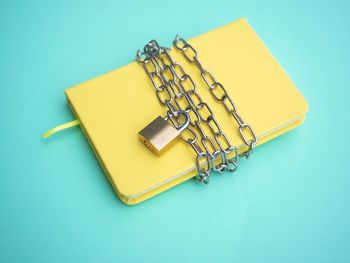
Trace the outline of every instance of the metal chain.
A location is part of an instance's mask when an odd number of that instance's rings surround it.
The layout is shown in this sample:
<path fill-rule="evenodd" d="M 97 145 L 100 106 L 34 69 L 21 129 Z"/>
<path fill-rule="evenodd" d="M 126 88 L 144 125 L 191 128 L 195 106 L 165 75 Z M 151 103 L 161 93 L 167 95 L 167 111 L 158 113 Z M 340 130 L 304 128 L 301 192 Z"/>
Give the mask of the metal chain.
<path fill-rule="evenodd" d="M 189 105 L 196 118 L 196 121 L 192 121 L 192 126 L 195 126 L 201 137 L 201 142 L 208 155 L 209 155 L 211 160 L 213 169 L 218 172 L 222 172 L 226 170 L 233 171 L 237 169 L 238 153 L 236 147 L 231 145 L 218 123 L 211 109 L 208 104 L 204 102 L 196 90 L 196 86 L 192 78 L 185 71 L 180 64 L 175 62 L 167 49 L 164 49 L 159 58 L 165 66 L 164 68 L 168 67 L 173 73 L 174 78 L 170 80 L 178 86 L 182 92 L 181 93 L 187 101 L 187 105 Z M 213 141 L 204 131 L 202 124 L 207 125 L 214 137 L 216 144 Z M 234 153 L 234 157 L 232 159 L 227 156 L 232 153 Z M 207 112 L 207 116 L 203 117 L 203 112 L 201 111 Z M 215 165 L 217 159 L 221 160 L 219 164 Z M 177 68 L 180 72 L 176 71 Z"/>
<path fill-rule="evenodd" d="M 248 150 L 240 156 L 245 156 L 248 158 L 252 151 L 258 140 L 256 135 L 250 124 L 244 121 L 238 112 L 236 106 L 224 87 L 221 83 L 216 81 L 214 77 L 203 65 L 199 60 L 197 51 L 184 39 L 177 35 L 173 43 L 174 47 L 181 52 L 181 53 L 189 63 L 194 64 L 200 71 L 201 76 L 204 81 L 208 87 L 211 94 L 214 99 L 223 105 L 228 112 L 235 120 L 239 126 L 238 129 L 239 134 L 244 143 L 248 146 Z M 250 138 L 247 138 L 246 132 L 248 133 Z"/>
<path fill-rule="evenodd" d="M 174 113 L 177 109 L 183 112 L 183 110 L 177 105 L 178 103 L 176 99 L 178 97 L 182 97 L 181 91 L 177 94 L 170 92 L 169 87 L 172 91 L 172 87 L 174 86 L 173 81 L 164 81 L 164 77 L 165 67 L 161 64 L 159 64 L 159 56 L 162 51 L 157 42 L 152 40 L 145 46 L 144 51 L 138 51 L 136 56 L 136 60 L 142 65 L 152 84 L 155 89 L 156 94 L 158 99 L 161 104 L 167 106 L 168 110 L 168 115 Z M 188 143 L 195 151 L 197 155 L 196 158 L 196 166 L 198 174 L 197 178 L 199 182 L 202 182 L 206 184 L 209 182 L 210 170 L 210 162 L 209 155 L 204 151 L 201 148 L 196 142 L 196 137 L 194 137 L 195 139 L 188 138 Z M 166 94 L 167 98 L 162 99 L 161 92 Z M 196 136 L 197 136 L 190 128 L 186 129 Z M 190 108 L 184 110 L 185 112 L 189 112 Z M 171 71 L 171 75 L 174 81 L 174 76 Z M 175 100 L 176 105 L 173 104 Z M 203 162 L 205 163 L 203 166 Z"/>
<path fill-rule="evenodd" d="M 192 111 L 195 113 L 196 121 L 192 121 L 192 126 L 196 127 L 201 137 L 201 141 L 203 146 L 206 150 L 213 162 L 213 169 L 220 172 L 226 169 L 233 170 L 233 167 L 226 167 L 234 163 L 234 168 L 238 167 L 236 158 L 232 163 L 227 157 L 227 153 L 228 154 L 235 151 L 235 147 L 234 147 L 228 142 L 225 148 L 220 141 L 221 136 L 226 138 L 225 134 L 223 133 L 221 128 L 218 124 L 214 115 L 209 105 L 205 103 L 197 92 L 195 84 L 191 77 L 187 74 L 181 66 L 173 60 L 168 51 L 166 51 L 166 57 L 170 58 L 171 63 L 168 65 L 173 72 L 177 79 L 187 102 L 190 106 Z M 210 130 L 214 136 L 218 141 L 219 150 L 213 142 L 213 141 L 204 131 L 202 124 L 207 125 Z M 221 158 L 221 163 L 217 166 L 214 165 L 215 160 Z M 181 75 L 176 71 L 176 67 L 181 68 L 180 72 L 182 73 Z M 190 88 L 186 87 L 186 82 L 190 84 Z M 207 116 L 202 116 L 204 115 L 203 111 L 207 112 Z M 214 150 L 211 153 L 210 148 Z"/>
<path fill-rule="evenodd" d="M 196 91 L 196 86 L 191 77 L 187 74 L 179 63 L 175 62 L 169 53 L 168 49 L 159 46 L 155 40 L 151 40 L 145 47 L 143 52 L 138 51 L 137 56 L 137 61 L 142 65 L 150 79 L 152 84 L 156 90 L 157 97 L 160 103 L 168 107 L 168 114 L 175 116 L 177 112 L 184 112 L 195 115 L 191 119 L 191 126 L 187 128 L 188 137 L 181 133 L 182 140 L 191 146 L 197 155 L 196 158 L 196 166 L 198 173 L 198 181 L 208 183 L 211 167 L 218 172 L 222 172 L 226 170 L 233 171 L 237 168 L 238 153 L 236 147 L 232 146 L 218 124 L 209 106 L 204 102 Z M 206 135 L 202 126 L 202 122 L 208 125 L 220 149 L 219 150 L 208 135 Z M 204 118 L 202 112 L 203 108 L 207 110 L 208 115 Z M 205 152 L 200 146 L 197 141 L 201 136 L 201 142 Z M 234 156 L 231 160 L 227 156 L 234 152 Z M 221 162 L 215 166 L 215 161 L 220 158 Z M 194 131 L 191 127 L 196 127 L 198 134 Z"/>

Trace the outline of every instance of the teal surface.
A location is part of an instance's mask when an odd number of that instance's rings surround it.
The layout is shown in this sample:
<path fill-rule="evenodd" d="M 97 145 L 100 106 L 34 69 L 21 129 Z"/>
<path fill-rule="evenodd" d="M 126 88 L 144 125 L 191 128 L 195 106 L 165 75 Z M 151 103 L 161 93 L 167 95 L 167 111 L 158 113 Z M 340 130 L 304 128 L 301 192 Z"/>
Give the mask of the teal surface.
<path fill-rule="evenodd" d="M 165 1 L 1 1 L 0 6 L 0 263 L 22 262 L 244 262 L 350 262 L 350 171 L 349 166 L 350 30 L 349 1 Z M 238 173 L 215 176 L 208 188 L 189 181 L 137 206 L 127 207 L 118 200 L 79 128 L 73 128 L 45 141 L 40 135 L 53 126 L 73 119 L 63 93 L 64 89 L 130 62 L 134 57 L 135 51 L 153 37 L 168 45 L 177 32 L 188 39 L 241 17 L 246 18 L 289 74 L 310 105 L 310 111 L 304 124 L 297 129 L 257 149 L 251 159 L 242 161 Z"/>

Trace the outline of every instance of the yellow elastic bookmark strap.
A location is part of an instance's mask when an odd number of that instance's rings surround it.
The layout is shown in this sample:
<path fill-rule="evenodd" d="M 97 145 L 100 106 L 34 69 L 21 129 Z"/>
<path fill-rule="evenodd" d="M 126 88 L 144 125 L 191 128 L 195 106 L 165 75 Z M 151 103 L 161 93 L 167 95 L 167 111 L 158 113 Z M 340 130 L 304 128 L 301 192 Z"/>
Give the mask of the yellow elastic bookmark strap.
<path fill-rule="evenodd" d="M 44 138 L 47 138 L 59 131 L 75 126 L 80 124 L 81 123 L 79 119 L 63 124 L 59 125 L 51 129 L 45 133 L 43 135 Z"/>

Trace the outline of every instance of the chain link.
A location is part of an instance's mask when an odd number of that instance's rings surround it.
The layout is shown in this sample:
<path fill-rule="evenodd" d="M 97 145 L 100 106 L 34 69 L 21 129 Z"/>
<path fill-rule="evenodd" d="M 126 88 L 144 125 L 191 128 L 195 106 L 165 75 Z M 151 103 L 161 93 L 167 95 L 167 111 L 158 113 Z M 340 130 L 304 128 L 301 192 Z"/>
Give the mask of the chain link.
<path fill-rule="evenodd" d="M 224 106 L 228 113 L 232 115 L 232 116 L 239 126 L 238 128 L 238 132 L 240 136 L 244 143 L 248 146 L 248 150 L 240 156 L 245 156 L 248 158 L 254 147 L 257 143 L 258 139 L 253 129 L 250 124 L 245 122 L 239 114 L 235 105 L 228 93 L 224 87 L 220 82 L 217 82 L 213 75 L 207 70 L 199 60 L 198 52 L 185 40 L 177 35 L 173 43 L 174 47 L 183 55 L 188 62 L 195 65 L 200 71 L 201 76 L 204 81 L 208 87 L 211 94 L 214 99 L 219 102 Z M 220 145 L 218 141 L 216 142 Z"/>

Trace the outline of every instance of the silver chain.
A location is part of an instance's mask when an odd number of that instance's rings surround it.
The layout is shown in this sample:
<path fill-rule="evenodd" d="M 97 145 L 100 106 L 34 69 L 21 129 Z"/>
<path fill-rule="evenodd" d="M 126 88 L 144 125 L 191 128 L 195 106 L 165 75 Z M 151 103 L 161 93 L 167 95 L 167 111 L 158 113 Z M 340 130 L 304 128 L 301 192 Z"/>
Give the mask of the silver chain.
<path fill-rule="evenodd" d="M 184 142 L 190 145 L 196 154 L 196 166 L 198 174 L 197 179 L 201 182 L 208 183 L 211 168 L 217 172 L 234 171 L 237 169 L 238 153 L 237 148 L 231 144 L 219 125 L 212 110 L 207 103 L 204 102 L 197 91 L 196 85 L 191 77 L 185 71 L 181 65 L 172 58 L 167 48 L 160 47 L 156 41 L 152 40 L 144 47 L 144 51 L 138 51 L 136 59 L 143 67 L 155 89 L 157 97 L 160 103 L 168 108 L 168 115 L 175 126 L 179 122 L 177 112 L 185 112 L 190 115 L 191 123 L 187 130 L 180 135 Z M 205 131 L 205 124 L 214 136 L 214 141 Z M 230 153 L 235 155 L 229 159 Z M 197 143 L 200 140 L 202 147 Z M 219 164 L 214 163 L 219 160 Z"/>
<path fill-rule="evenodd" d="M 200 71 L 201 76 L 204 81 L 208 87 L 211 94 L 214 99 L 223 105 L 228 112 L 232 116 L 239 126 L 238 129 L 239 134 L 244 143 L 248 146 L 248 150 L 240 156 L 245 156 L 248 158 L 258 140 L 256 135 L 250 124 L 244 121 L 238 112 L 236 106 L 224 87 L 221 83 L 216 81 L 214 77 L 203 65 L 199 60 L 197 51 L 184 39 L 177 35 L 173 43 L 174 47 L 183 55 L 188 62 L 195 65 Z M 244 134 L 245 130 L 250 135 L 250 139 Z"/>

